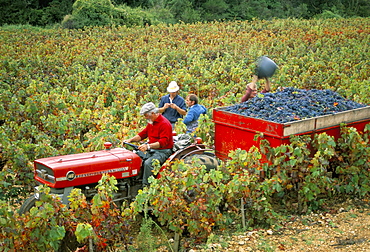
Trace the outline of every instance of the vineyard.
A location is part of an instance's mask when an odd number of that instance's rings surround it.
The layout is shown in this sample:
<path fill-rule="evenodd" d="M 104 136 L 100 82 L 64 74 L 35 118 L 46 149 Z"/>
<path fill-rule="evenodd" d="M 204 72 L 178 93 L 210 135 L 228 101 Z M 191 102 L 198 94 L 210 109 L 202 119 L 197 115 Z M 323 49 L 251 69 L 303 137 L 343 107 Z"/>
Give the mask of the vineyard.
<path fill-rule="evenodd" d="M 149 101 L 158 104 L 170 81 L 176 80 L 180 87 L 180 95 L 184 97 L 189 93 L 195 93 L 209 113 L 201 118 L 197 134 L 211 147 L 214 143 L 214 127 L 211 114 L 214 108 L 238 104 L 253 73 L 256 59 L 264 54 L 274 60 L 280 67 L 272 78 L 272 92 L 285 88 L 330 90 L 347 99 L 365 105 L 370 105 L 370 73 L 369 68 L 370 18 L 301 20 L 289 19 L 268 21 L 264 20 L 166 25 L 131 28 L 122 27 L 90 28 L 82 30 L 44 29 L 27 26 L 3 26 L 0 30 L 0 194 L 1 251 L 17 251 L 25 247 L 32 251 L 47 251 L 58 248 L 59 240 L 73 232 L 82 248 L 94 240 L 95 250 L 116 251 L 129 250 L 154 251 L 155 243 L 132 245 L 134 216 L 145 211 L 149 204 L 156 219 L 164 229 L 193 238 L 199 243 L 207 240 L 213 232 L 224 230 L 231 223 L 240 222 L 244 228 L 262 225 L 275 226 L 282 215 L 273 205 L 284 205 L 290 210 L 305 213 L 325 207 L 325 199 L 336 197 L 356 197 L 367 200 L 370 190 L 370 149 L 369 144 L 370 124 L 362 134 L 343 125 L 341 138 L 336 141 L 324 133 L 313 139 L 304 136 L 292 139 L 291 145 L 271 148 L 261 140 L 261 149 L 239 150 L 230 154 L 230 161 L 221 163 L 219 169 L 208 172 L 198 166 L 195 160 L 192 166 L 180 162 L 140 194 L 132 205 L 119 208 L 109 201 L 114 187 L 114 178 L 104 176 L 99 188 L 99 193 L 91 204 L 77 191 L 73 192 L 69 208 L 57 201 L 44 189 L 42 208 L 31 210 L 29 215 L 19 216 L 15 210 L 33 190 L 33 159 L 103 149 L 104 142 L 109 141 L 118 147 L 122 140 L 134 136 L 146 123 L 145 118 L 139 116 L 140 106 Z M 138 235 L 144 236 L 150 224 L 146 218 Z M 198 191 L 192 200 L 182 195 L 190 189 Z M 178 133 L 186 132 L 181 120 L 175 128 Z M 270 160 L 269 165 L 260 161 L 263 154 Z M 241 221 L 241 207 L 248 221 Z M 314 146 L 317 152 L 309 152 L 308 145 Z M 262 170 L 266 175 L 263 182 L 259 175 Z M 329 170 L 337 177 L 326 176 Z M 241 200 L 248 206 L 246 211 Z"/>

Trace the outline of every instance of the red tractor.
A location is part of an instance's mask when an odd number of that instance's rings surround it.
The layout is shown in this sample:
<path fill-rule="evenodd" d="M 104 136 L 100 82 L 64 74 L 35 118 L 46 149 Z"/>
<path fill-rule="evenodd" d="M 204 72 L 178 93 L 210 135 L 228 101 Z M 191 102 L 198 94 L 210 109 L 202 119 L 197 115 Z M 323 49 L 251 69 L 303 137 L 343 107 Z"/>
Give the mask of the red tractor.
<path fill-rule="evenodd" d="M 60 156 L 43 158 L 34 161 L 34 177 L 39 185 L 43 184 L 51 187 L 51 193 L 60 196 L 64 204 L 68 204 L 68 196 L 73 188 L 80 188 L 87 198 L 91 198 L 95 195 L 97 191 L 95 187 L 103 174 L 108 174 L 115 177 L 118 183 L 117 186 L 119 189 L 116 193 L 114 201 L 129 201 L 134 199 L 142 185 L 142 161 L 138 154 L 138 146 L 128 143 L 124 143 L 130 146 L 132 150 L 124 148 L 112 148 L 110 141 L 104 144 L 106 150 Z M 189 137 L 185 144 L 174 144 L 177 148 L 161 169 L 168 169 L 172 161 L 183 159 L 187 162 L 196 156 L 201 160 L 202 164 L 206 165 L 207 169 L 213 168 L 217 166 L 217 160 L 213 153 L 200 140 L 191 142 Z M 28 212 L 39 198 L 39 193 L 36 186 L 36 192 L 24 202 L 19 211 L 21 214 Z"/>
<path fill-rule="evenodd" d="M 254 140 L 254 135 L 262 133 L 264 138 L 269 141 L 272 147 L 290 143 L 291 135 L 312 135 L 324 132 L 336 138 L 340 137 L 340 125 L 345 124 L 349 127 L 354 127 L 360 132 L 364 131 L 366 124 L 370 123 L 370 106 L 346 111 L 287 123 L 278 123 L 242 115 L 227 111 L 223 108 L 213 109 L 213 120 L 215 124 L 215 149 L 209 149 L 199 141 L 194 143 L 178 144 L 190 139 L 181 139 L 181 134 L 174 143 L 179 148 L 169 157 L 169 161 L 180 159 L 187 161 L 196 155 L 209 170 L 216 167 L 218 163 L 216 157 L 221 160 L 227 160 L 229 152 L 238 148 L 246 150 L 259 143 Z M 116 194 L 115 201 L 130 200 L 135 197 L 142 184 L 142 161 L 137 154 L 137 146 L 128 143 L 134 149 L 131 151 L 125 148 L 117 148 L 111 149 L 111 143 L 105 143 L 105 150 L 100 151 L 39 159 L 34 162 L 35 178 L 38 183 L 48 185 L 53 193 L 61 196 L 63 203 L 68 204 L 67 197 L 73 188 L 80 188 L 87 198 L 93 197 L 96 193 L 95 186 L 105 172 L 115 177 L 118 181 L 119 190 Z M 39 197 L 37 192 L 25 201 L 20 210 L 21 213 L 27 212 L 35 203 Z M 166 162 L 162 169 L 170 168 L 165 165 L 172 162 Z"/>

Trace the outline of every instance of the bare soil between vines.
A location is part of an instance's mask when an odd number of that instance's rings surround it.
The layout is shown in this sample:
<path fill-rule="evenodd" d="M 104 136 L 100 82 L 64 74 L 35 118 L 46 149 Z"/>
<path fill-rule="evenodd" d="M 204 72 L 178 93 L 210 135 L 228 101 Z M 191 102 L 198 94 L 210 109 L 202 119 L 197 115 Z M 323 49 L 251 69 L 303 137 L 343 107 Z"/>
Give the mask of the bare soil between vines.
<path fill-rule="evenodd" d="M 242 232 L 228 230 L 218 233 L 216 232 L 212 239 L 209 239 L 207 243 L 199 245 L 191 245 L 191 241 L 184 237 L 180 241 L 180 246 L 179 251 L 195 252 L 221 251 L 239 252 L 250 251 L 256 252 L 275 251 L 314 251 L 319 252 L 334 251 L 339 252 L 356 251 L 370 251 L 370 204 L 369 199 L 357 200 L 348 200 L 344 202 L 331 204 L 327 206 L 325 211 L 303 215 L 288 215 L 280 225 L 269 229 L 258 229 Z M 173 251 L 166 248 L 162 247 L 156 251 Z"/>

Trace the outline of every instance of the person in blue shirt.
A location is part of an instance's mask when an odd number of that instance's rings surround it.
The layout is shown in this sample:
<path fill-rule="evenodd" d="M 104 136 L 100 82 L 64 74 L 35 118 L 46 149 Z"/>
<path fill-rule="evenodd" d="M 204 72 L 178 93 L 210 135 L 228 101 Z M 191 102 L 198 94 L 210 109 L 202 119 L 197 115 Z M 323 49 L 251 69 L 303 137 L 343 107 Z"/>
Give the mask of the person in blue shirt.
<path fill-rule="evenodd" d="M 184 98 L 183 98 L 179 95 L 178 94 L 179 87 L 176 81 L 171 81 L 167 88 L 168 94 L 162 97 L 161 98 L 159 105 L 159 112 L 170 121 L 171 124 L 173 129 L 174 129 L 175 124 L 178 120 L 178 118 L 182 118 L 186 113 L 186 106 Z"/>
<path fill-rule="evenodd" d="M 189 108 L 189 111 L 188 111 L 186 116 L 183 121 L 187 128 L 186 133 L 193 133 L 196 129 L 198 126 L 198 120 L 201 114 L 205 114 L 207 113 L 207 109 L 202 105 L 198 104 L 198 97 L 194 94 L 189 94 L 186 99 L 186 103 Z"/>

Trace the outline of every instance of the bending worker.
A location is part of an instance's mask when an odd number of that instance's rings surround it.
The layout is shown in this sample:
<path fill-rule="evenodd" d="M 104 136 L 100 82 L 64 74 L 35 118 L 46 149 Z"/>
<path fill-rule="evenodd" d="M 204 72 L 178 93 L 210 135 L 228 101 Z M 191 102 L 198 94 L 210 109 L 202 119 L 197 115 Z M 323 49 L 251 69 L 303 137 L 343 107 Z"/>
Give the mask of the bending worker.
<path fill-rule="evenodd" d="M 201 114 L 206 114 L 207 110 L 204 106 L 199 104 L 198 101 L 198 97 L 194 94 L 189 94 L 186 98 L 186 103 L 189 109 L 187 114 L 183 121 L 187 128 L 186 133 L 191 133 L 195 131 L 198 126 L 198 120 Z"/>

